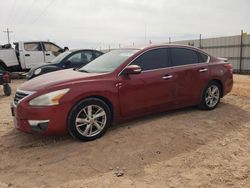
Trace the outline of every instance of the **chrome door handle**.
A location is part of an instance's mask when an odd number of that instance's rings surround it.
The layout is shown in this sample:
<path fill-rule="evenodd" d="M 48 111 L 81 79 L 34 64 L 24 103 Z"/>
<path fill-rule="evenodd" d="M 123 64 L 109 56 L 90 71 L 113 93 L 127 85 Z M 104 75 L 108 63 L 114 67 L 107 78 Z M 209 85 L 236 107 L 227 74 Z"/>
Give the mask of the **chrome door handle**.
<path fill-rule="evenodd" d="M 203 68 L 198 71 L 200 72 L 207 72 L 209 70 L 207 68 Z"/>
<path fill-rule="evenodd" d="M 162 77 L 162 79 L 166 79 L 164 80 L 169 79 L 173 78 L 173 75 L 166 75 Z"/>

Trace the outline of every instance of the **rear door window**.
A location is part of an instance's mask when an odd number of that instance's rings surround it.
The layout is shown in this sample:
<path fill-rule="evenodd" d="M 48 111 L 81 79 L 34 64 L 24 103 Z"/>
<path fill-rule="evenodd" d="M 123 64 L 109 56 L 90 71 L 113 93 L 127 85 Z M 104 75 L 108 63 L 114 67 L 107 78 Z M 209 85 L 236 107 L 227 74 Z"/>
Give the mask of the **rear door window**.
<path fill-rule="evenodd" d="M 139 57 L 131 64 L 136 65 L 137 65 L 141 67 L 142 71 L 152 70 L 157 69 L 169 67 L 169 63 L 168 58 L 167 49 L 163 48 L 161 49 L 154 49 L 147 52 L 143 54 Z"/>
<path fill-rule="evenodd" d="M 196 51 L 190 49 L 180 48 L 171 48 L 171 54 L 172 66 L 177 66 L 193 64 L 199 63 L 199 57 Z"/>

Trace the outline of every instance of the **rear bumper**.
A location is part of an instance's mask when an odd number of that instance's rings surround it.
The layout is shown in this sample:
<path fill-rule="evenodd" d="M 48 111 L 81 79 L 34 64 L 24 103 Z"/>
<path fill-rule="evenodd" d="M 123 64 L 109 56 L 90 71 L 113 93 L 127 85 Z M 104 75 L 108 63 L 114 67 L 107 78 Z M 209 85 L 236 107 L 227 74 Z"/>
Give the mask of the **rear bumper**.
<path fill-rule="evenodd" d="M 224 82 L 223 95 L 224 96 L 230 92 L 231 92 L 231 91 L 233 87 L 233 75 L 232 77 L 228 79 Z"/>
<path fill-rule="evenodd" d="M 14 122 L 15 127 L 19 130 L 24 132 L 43 135 L 63 135 L 67 133 L 67 118 L 69 110 L 67 106 L 65 105 L 60 105 L 44 107 L 32 107 L 21 103 L 16 106 L 13 103 L 11 106 Z"/>

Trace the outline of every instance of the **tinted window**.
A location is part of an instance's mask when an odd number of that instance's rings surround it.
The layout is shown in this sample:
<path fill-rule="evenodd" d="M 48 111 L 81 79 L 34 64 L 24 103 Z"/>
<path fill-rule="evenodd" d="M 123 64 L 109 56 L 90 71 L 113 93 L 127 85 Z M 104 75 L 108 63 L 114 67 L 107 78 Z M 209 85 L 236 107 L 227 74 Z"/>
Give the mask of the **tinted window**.
<path fill-rule="evenodd" d="M 52 60 L 51 63 L 56 63 L 54 64 L 59 63 L 63 60 L 63 59 L 71 53 L 70 51 L 65 51 L 67 52 L 62 53 Z"/>
<path fill-rule="evenodd" d="M 77 53 L 73 55 L 68 58 L 68 61 L 71 61 L 73 63 L 81 63 L 81 53 Z"/>
<path fill-rule="evenodd" d="M 81 56 L 82 60 L 82 63 L 85 64 L 93 60 L 93 56 L 91 52 L 92 51 L 88 51 L 86 52 L 82 52 L 81 54 L 82 58 Z"/>
<path fill-rule="evenodd" d="M 95 58 L 96 58 L 102 55 L 102 53 L 98 52 L 93 52 L 94 59 Z"/>
<path fill-rule="evenodd" d="M 198 53 L 200 58 L 200 62 L 206 62 L 208 58 L 208 56 L 204 54 L 200 53 Z"/>
<path fill-rule="evenodd" d="M 167 55 L 167 49 L 156 49 L 147 52 L 143 54 L 135 60 L 132 64 L 137 65 L 141 67 L 143 71 L 147 70 L 151 70 L 155 69 L 164 68 L 168 66 L 169 65 Z"/>
<path fill-rule="evenodd" d="M 42 51 L 41 47 L 39 42 L 31 42 L 29 43 L 24 43 L 24 49 L 27 51 Z"/>
<path fill-rule="evenodd" d="M 197 53 L 195 51 L 183 48 L 171 48 L 171 52 L 172 64 L 173 66 L 186 65 L 190 64 L 199 63 L 199 59 Z"/>

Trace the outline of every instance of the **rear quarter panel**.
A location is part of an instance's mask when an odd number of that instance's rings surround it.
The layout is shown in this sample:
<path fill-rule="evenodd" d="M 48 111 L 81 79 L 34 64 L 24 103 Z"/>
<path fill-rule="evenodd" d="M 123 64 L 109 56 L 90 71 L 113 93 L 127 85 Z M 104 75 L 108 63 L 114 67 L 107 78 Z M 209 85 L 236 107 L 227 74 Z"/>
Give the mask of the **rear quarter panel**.
<path fill-rule="evenodd" d="M 222 98 L 224 96 L 232 90 L 233 84 L 233 75 L 231 71 L 223 65 L 227 64 L 229 63 L 215 59 L 208 63 L 209 72 L 210 76 L 210 80 L 219 80 L 222 84 L 223 89 L 223 94 Z"/>

